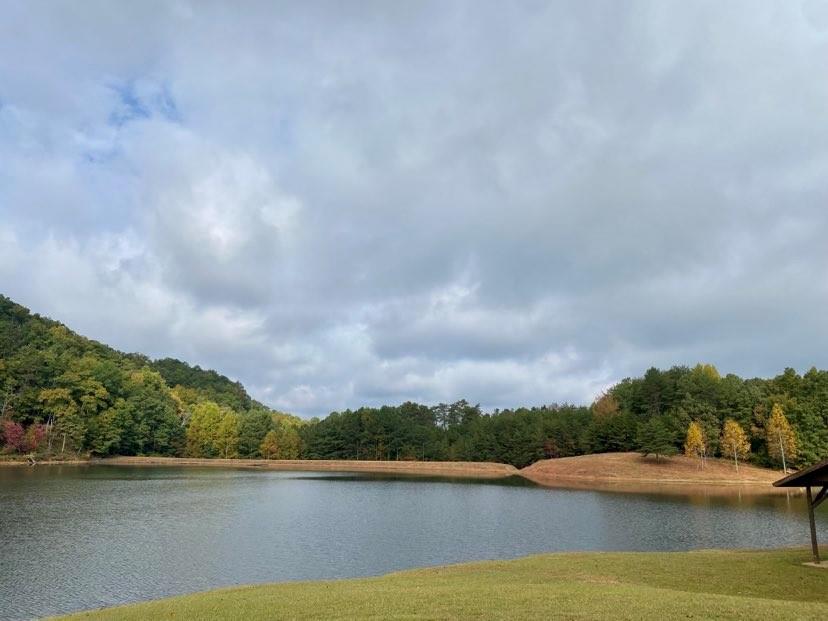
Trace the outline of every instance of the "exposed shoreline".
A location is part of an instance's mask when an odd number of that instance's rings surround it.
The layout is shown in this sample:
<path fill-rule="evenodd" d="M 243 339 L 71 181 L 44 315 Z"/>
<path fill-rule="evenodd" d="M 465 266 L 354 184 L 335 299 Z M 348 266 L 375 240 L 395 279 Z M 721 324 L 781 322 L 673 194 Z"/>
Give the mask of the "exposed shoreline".
<path fill-rule="evenodd" d="M 374 473 L 419 476 L 474 478 L 492 480 L 520 476 L 542 487 L 565 489 L 636 493 L 699 494 L 711 496 L 770 495 L 799 495 L 801 491 L 773 487 L 771 483 L 784 475 L 780 472 L 745 464 L 738 471 L 728 461 L 711 459 L 704 468 L 699 468 L 695 460 L 679 456 L 664 460 L 645 459 L 634 453 L 607 453 L 540 461 L 520 470 L 508 464 L 486 462 L 438 462 L 404 461 L 222 459 L 198 458 L 125 456 L 82 460 L 62 460 L 38 462 L 38 465 L 82 465 L 212 467 L 291 471 Z M 28 462 L 3 460 L 0 466 L 28 466 Z"/>
<path fill-rule="evenodd" d="M 772 483 L 784 476 L 782 472 L 746 464 L 740 465 L 738 472 L 732 462 L 719 459 L 708 459 L 702 468 L 698 460 L 676 455 L 667 459 L 642 458 L 638 453 L 604 453 L 539 461 L 521 470 L 519 474 L 532 481 L 545 487 L 638 493 L 699 494 L 714 496 L 764 495 L 799 495 L 801 491 L 773 487 Z"/>
<path fill-rule="evenodd" d="M 62 465 L 78 466 L 87 465 L 160 467 L 198 467 L 252 469 L 282 471 L 339 472 L 394 474 L 403 474 L 417 476 L 433 476 L 496 479 L 519 475 L 520 471 L 512 465 L 489 462 L 369 461 L 365 460 L 277 460 L 255 459 L 192 458 L 184 457 L 135 456 L 115 456 L 115 457 L 69 460 L 38 461 L 37 466 Z M 23 467 L 31 467 L 31 463 L 21 460 L 0 460 L 0 466 Z"/>
<path fill-rule="evenodd" d="M 485 462 L 370 461 L 356 460 L 276 460 L 254 459 L 219 459 L 160 457 L 113 457 L 91 461 L 87 463 L 106 465 L 223 467 L 287 471 L 340 472 L 356 472 L 390 474 L 398 474 L 469 477 L 495 479 L 518 475 L 520 470 L 508 464 Z"/>

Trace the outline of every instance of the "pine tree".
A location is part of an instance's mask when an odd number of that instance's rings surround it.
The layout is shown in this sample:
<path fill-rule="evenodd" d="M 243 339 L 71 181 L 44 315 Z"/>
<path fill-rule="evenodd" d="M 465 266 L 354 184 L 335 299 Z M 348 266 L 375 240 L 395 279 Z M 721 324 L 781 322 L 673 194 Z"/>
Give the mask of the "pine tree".
<path fill-rule="evenodd" d="M 746 458 L 750 451 L 750 446 L 745 432 L 741 426 L 734 420 L 728 418 L 725 422 L 721 439 L 721 449 L 724 455 L 733 456 L 737 472 L 738 472 L 738 463 L 739 457 Z"/>
<path fill-rule="evenodd" d="M 782 462 L 783 470 L 787 474 L 787 461 L 796 459 L 797 453 L 797 443 L 795 434 L 783 412 L 782 407 L 778 404 L 774 404 L 772 408 L 771 414 L 765 428 L 768 453 L 773 458 Z"/>
<path fill-rule="evenodd" d="M 684 446 L 686 456 L 700 459 L 703 467 L 706 453 L 705 435 L 700 424 L 695 421 L 691 421 L 688 427 L 686 439 Z"/>
<path fill-rule="evenodd" d="M 662 456 L 667 456 L 676 454 L 677 450 L 674 445 L 672 435 L 659 417 L 653 417 L 647 422 L 640 425 L 637 436 L 637 442 L 639 446 L 639 452 L 646 457 L 651 454 L 658 459 Z"/>

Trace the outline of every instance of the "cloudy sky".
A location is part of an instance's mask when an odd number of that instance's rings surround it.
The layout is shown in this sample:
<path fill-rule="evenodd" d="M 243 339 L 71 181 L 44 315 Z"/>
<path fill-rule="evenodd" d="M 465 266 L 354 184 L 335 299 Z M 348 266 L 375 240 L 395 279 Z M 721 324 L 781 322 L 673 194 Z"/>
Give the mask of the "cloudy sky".
<path fill-rule="evenodd" d="M 272 406 L 307 416 L 364 404 L 467 399 L 489 408 L 567 401 L 588 402 L 606 385 L 652 366 L 714 362 L 722 372 L 769 376 L 787 366 L 828 368 L 828 3 L 821 1 L 677 1 L 261 2 L 148 2 L 0 0 L 0 292 L 89 336 L 125 350 L 184 359 L 240 379 L 254 396 Z"/>

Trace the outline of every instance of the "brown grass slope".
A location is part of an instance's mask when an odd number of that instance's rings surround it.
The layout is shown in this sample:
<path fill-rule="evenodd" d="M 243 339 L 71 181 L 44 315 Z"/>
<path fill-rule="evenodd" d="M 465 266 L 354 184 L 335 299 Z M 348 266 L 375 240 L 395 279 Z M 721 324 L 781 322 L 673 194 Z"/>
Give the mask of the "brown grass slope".
<path fill-rule="evenodd" d="M 717 459 L 707 459 L 703 465 L 700 460 L 681 456 L 657 459 L 653 457 L 644 457 L 637 453 L 604 453 L 538 461 L 520 471 L 521 475 L 541 485 L 556 487 L 607 489 L 622 491 L 657 491 L 670 488 L 694 491 L 698 488 L 726 493 L 741 491 L 757 493 L 779 493 L 780 489 L 772 487 L 772 483 L 783 476 L 782 472 L 741 463 L 737 471 L 732 461 Z"/>

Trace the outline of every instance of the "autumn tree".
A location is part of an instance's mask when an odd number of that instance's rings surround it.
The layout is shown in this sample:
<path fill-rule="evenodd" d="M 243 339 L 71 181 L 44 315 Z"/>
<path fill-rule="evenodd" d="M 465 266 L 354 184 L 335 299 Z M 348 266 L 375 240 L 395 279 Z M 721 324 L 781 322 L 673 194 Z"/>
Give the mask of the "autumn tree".
<path fill-rule="evenodd" d="M 745 432 L 739 423 L 731 419 L 727 419 L 724 425 L 720 445 L 722 452 L 729 456 L 733 456 L 737 472 L 738 472 L 738 462 L 739 458 L 745 459 L 750 451 L 750 445 Z"/>
<path fill-rule="evenodd" d="M 796 458 L 797 454 L 797 443 L 795 433 L 784 414 L 781 406 L 777 402 L 772 407 L 771 414 L 765 427 L 767 447 L 769 455 L 774 459 L 781 462 L 783 467 L 783 471 L 787 474 L 787 460 L 792 460 Z"/>
<path fill-rule="evenodd" d="M 5 418 L 2 422 L 2 433 L 6 450 L 18 452 L 22 452 L 25 444 L 25 434 L 23 426 L 18 423 Z"/>
<path fill-rule="evenodd" d="M 267 459 L 297 459 L 300 455 L 301 442 L 299 434 L 295 427 L 287 425 L 281 425 L 277 424 L 275 428 L 268 432 L 265 436 L 259 448 L 261 455 Z"/>
<path fill-rule="evenodd" d="M 686 456 L 699 459 L 702 466 L 704 465 L 704 461 L 706 454 L 706 446 L 704 433 L 700 424 L 695 421 L 691 421 L 688 427 L 686 438 L 684 446 Z"/>
<path fill-rule="evenodd" d="M 266 459 L 276 459 L 279 451 L 279 441 L 277 432 L 274 430 L 270 430 L 264 437 L 260 445 L 259 450 L 262 457 Z"/>
<path fill-rule="evenodd" d="M 619 413 L 620 407 L 618 401 L 612 393 L 604 393 L 592 404 L 592 411 L 594 416 L 599 419 L 605 419 L 610 418 Z"/>

